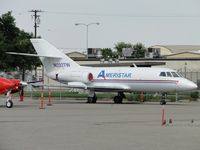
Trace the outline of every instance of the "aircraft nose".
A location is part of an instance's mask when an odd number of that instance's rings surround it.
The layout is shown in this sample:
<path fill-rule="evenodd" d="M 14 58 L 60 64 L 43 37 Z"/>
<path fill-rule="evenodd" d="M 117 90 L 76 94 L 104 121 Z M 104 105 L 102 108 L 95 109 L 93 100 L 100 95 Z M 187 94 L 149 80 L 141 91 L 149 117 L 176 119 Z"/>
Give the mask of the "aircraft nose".
<path fill-rule="evenodd" d="M 20 84 L 23 86 L 27 86 L 28 85 L 27 82 L 20 81 Z"/>
<path fill-rule="evenodd" d="M 186 90 L 193 90 L 197 89 L 197 86 L 194 82 L 187 80 L 184 86 Z"/>
<path fill-rule="evenodd" d="M 178 85 L 178 90 L 183 91 L 193 90 L 197 89 L 198 86 L 193 82 L 189 80 L 185 79 L 184 79 L 180 81 Z"/>
<path fill-rule="evenodd" d="M 189 85 L 188 85 L 191 90 L 197 89 L 198 86 L 196 86 L 198 85 L 192 82 L 190 82 Z"/>

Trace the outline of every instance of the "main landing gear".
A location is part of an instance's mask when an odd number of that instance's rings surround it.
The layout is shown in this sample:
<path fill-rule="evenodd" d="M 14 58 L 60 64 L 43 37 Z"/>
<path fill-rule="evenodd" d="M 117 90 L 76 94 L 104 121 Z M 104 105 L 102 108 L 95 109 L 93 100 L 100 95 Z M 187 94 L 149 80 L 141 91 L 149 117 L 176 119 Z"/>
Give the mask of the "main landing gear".
<path fill-rule="evenodd" d="M 123 100 L 124 97 L 125 99 L 125 96 L 123 92 L 118 92 L 118 95 L 114 97 L 113 101 L 115 102 L 113 103 L 120 104 L 121 104 Z"/>
<path fill-rule="evenodd" d="M 10 90 L 7 94 L 6 107 L 8 108 L 12 108 L 13 106 L 12 98 L 10 92 L 11 94 Z"/>
<path fill-rule="evenodd" d="M 94 91 L 89 91 L 88 95 L 88 99 L 87 103 L 96 103 L 97 99 L 97 97 Z"/>
<path fill-rule="evenodd" d="M 94 91 L 92 90 L 90 90 L 88 94 L 88 98 L 87 103 L 96 103 L 97 99 L 97 97 Z M 123 100 L 124 97 L 125 99 L 125 96 L 123 92 L 118 92 L 118 95 L 113 98 L 114 103 L 119 104 L 121 104 Z"/>
<path fill-rule="evenodd" d="M 162 93 L 161 100 L 160 101 L 160 105 L 165 105 L 166 103 L 166 93 Z"/>

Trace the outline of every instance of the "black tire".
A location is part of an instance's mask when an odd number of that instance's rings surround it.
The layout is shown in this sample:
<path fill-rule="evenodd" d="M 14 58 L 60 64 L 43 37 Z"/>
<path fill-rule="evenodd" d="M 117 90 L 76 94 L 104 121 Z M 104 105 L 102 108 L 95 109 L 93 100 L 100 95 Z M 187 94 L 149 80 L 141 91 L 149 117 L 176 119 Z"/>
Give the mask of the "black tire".
<path fill-rule="evenodd" d="M 114 100 L 114 103 L 119 104 L 121 104 L 123 99 L 121 96 L 115 96 L 113 100 Z"/>
<path fill-rule="evenodd" d="M 92 96 L 92 103 L 96 103 L 97 99 L 96 95 L 95 94 L 93 98 Z"/>
<path fill-rule="evenodd" d="M 6 101 L 6 107 L 8 108 L 12 108 L 13 106 L 13 102 L 11 100 L 7 100 L 9 101 Z"/>
<path fill-rule="evenodd" d="M 165 105 L 166 103 L 166 101 L 162 101 L 164 100 L 160 101 L 160 105 Z"/>
<path fill-rule="evenodd" d="M 87 103 L 96 103 L 97 99 L 97 97 L 95 96 L 93 97 L 88 97 L 88 99 Z"/>
<path fill-rule="evenodd" d="M 87 103 L 91 103 L 92 101 L 92 97 L 88 97 Z"/>

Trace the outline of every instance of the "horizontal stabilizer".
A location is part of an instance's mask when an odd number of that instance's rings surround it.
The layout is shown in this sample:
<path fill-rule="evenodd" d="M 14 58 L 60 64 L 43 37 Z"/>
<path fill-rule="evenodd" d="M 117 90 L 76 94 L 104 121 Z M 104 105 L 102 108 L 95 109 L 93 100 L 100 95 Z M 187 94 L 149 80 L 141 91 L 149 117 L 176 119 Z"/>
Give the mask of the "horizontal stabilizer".
<path fill-rule="evenodd" d="M 23 53 L 9 52 L 5 52 L 8 54 L 14 55 L 27 56 L 36 57 L 40 57 L 53 58 L 61 58 L 63 57 L 55 56 L 49 56 L 45 55 L 47 56 L 35 54 Z"/>
<path fill-rule="evenodd" d="M 34 88 L 47 87 L 47 88 L 50 87 L 55 87 L 70 88 L 85 89 L 87 89 L 87 87 L 84 83 L 78 82 L 70 82 L 66 84 L 31 84 L 33 88 L 34 86 Z"/>

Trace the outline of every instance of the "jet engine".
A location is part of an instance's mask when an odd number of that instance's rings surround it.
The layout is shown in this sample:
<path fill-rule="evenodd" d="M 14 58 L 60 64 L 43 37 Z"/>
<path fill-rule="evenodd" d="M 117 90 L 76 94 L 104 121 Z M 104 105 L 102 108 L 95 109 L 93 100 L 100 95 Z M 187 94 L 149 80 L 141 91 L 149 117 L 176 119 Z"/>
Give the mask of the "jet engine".
<path fill-rule="evenodd" d="M 93 81 L 93 74 L 89 72 L 72 72 L 71 75 L 71 80 L 74 81 L 79 82 L 88 83 Z"/>
<path fill-rule="evenodd" d="M 82 79 L 84 83 L 92 82 L 93 80 L 93 74 L 92 73 L 84 72 L 82 76 Z"/>
<path fill-rule="evenodd" d="M 54 75 L 56 80 L 60 81 L 75 82 L 89 83 L 93 81 L 93 74 L 90 72 L 75 71 L 71 71 L 71 72 L 68 73 L 70 74 L 59 74 L 59 73 Z"/>

